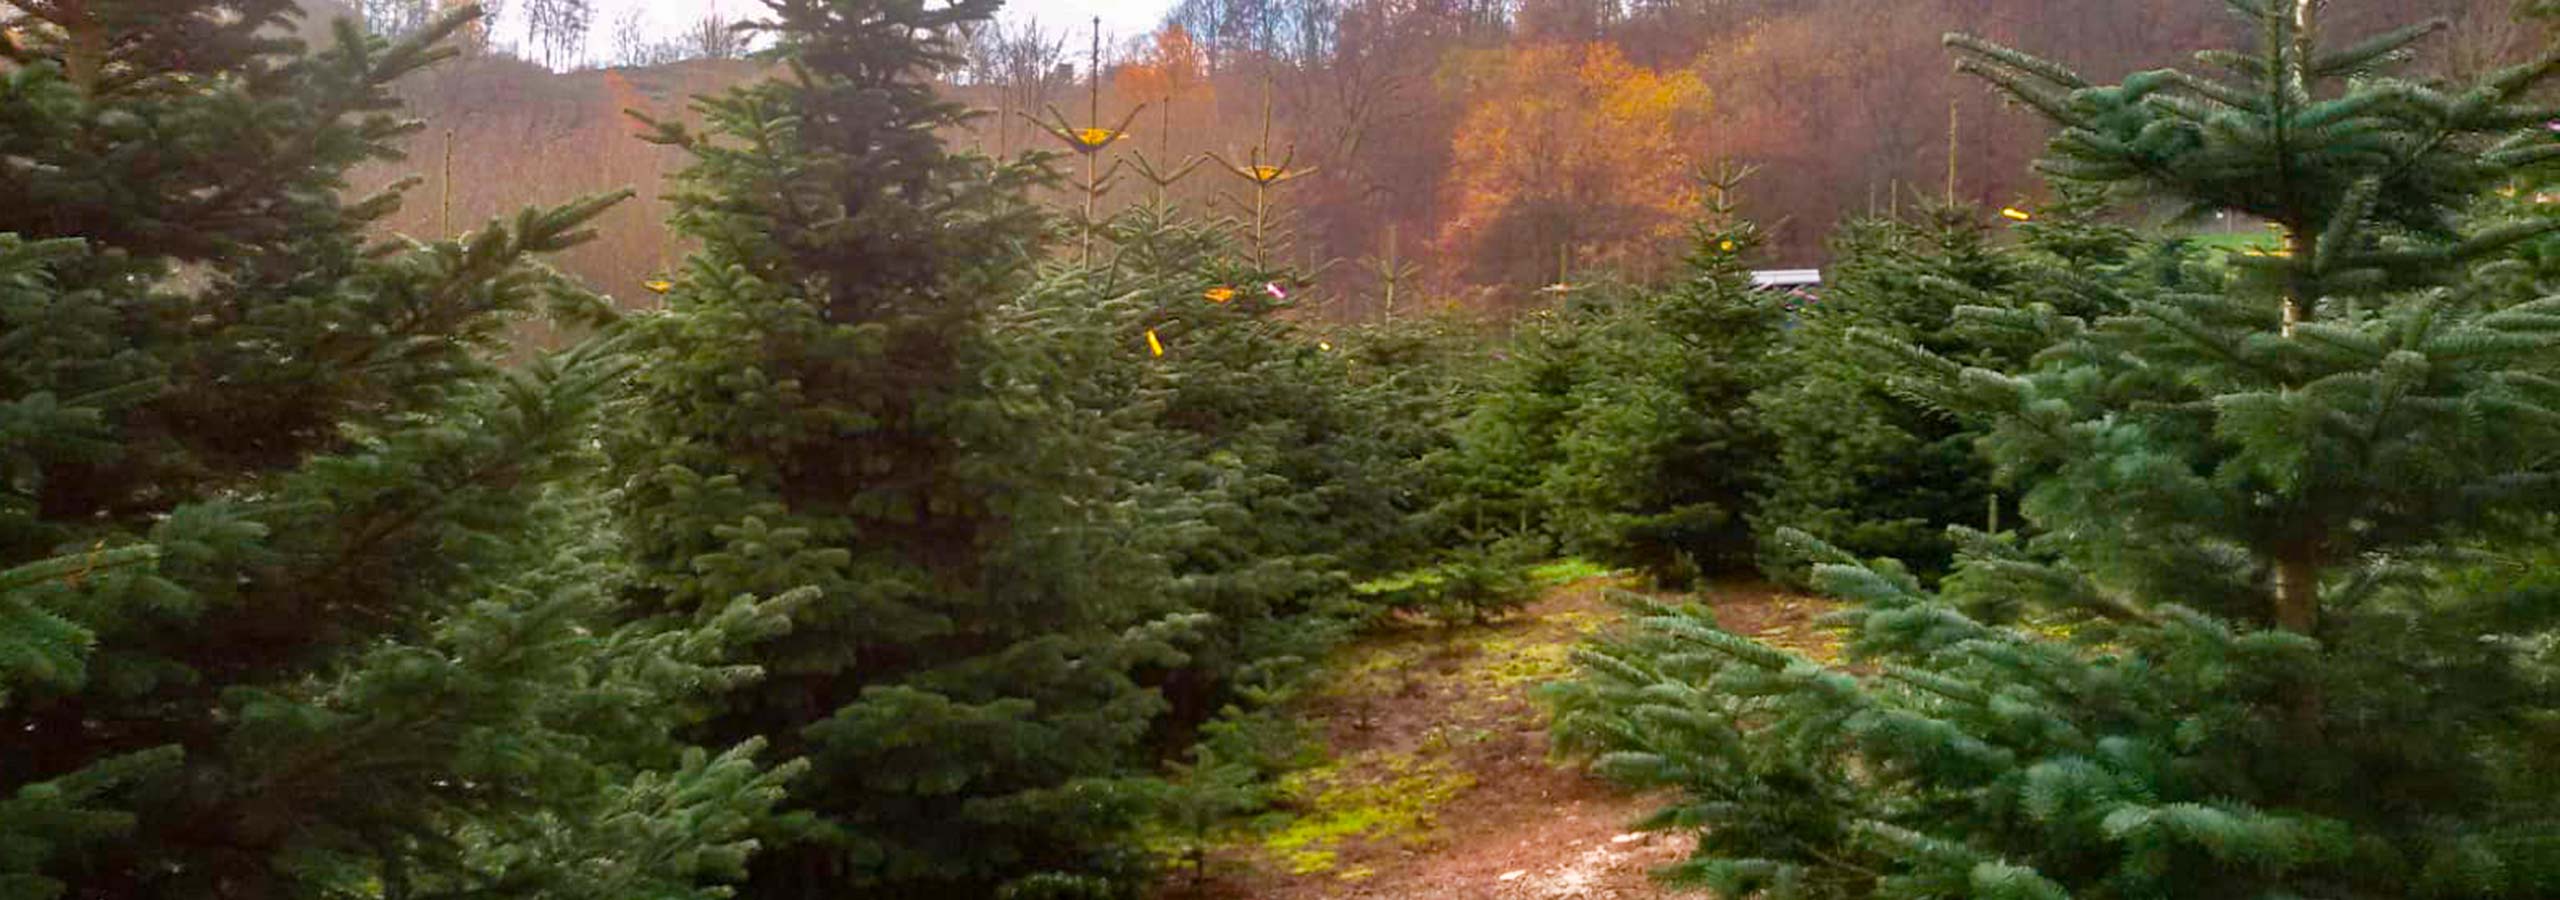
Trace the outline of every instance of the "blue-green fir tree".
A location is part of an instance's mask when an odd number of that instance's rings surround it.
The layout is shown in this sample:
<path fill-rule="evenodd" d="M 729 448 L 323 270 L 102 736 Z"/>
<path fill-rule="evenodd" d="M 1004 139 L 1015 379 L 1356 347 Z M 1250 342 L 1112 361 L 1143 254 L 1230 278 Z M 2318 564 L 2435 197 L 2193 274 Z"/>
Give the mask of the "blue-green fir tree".
<path fill-rule="evenodd" d="M 689 750 L 672 736 L 704 685 L 740 683 L 754 673 L 721 661 L 731 646 L 779 624 L 764 600 L 671 628 L 624 616 L 610 587 L 624 571 L 598 534 L 598 507 L 572 487 L 621 364 L 608 346 L 502 371 L 508 324 L 546 309 L 592 321 L 602 304 L 530 260 L 575 245 L 612 195 L 539 210 L 433 245 L 386 237 L 374 228 L 399 197 L 343 198 L 349 168 L 398 156 L 412 123 L 399 117 L 391 82 L 448 54 L 438 46 L 473 14 L 463 9 L 392 44 L 342 26 L 324 51 L 291 40 L 297 6 L 284 0 L 97 0 L 13 5 L 0 73 L 0 448 L 0 732 L 0 897 L 708 897 L 750 849 L 742 826 L 776 799 L 781 776 L 752 762 L 753 746 Z"/>
<path fill-rule="evenodd" d="M 1889 368 L 1877 367 L 1852 332 L 1888 336 L 1969 365 L 2008 370 L 2026 362 L 2043 344 L 2037 336 L 1985 335 L 1964 326 L 1955 313 L 1963 308 L 2050 302 L 2080 317 L 2120 311 L 2124 296 L 2113 283 L 2149 274 L 2149 254 L 2137 254 L 2133 232 L 2082 216 L 2081 204 L 2058 203 L 1995 229 L 1988 211 L 1969 206 L 1927 204 L 1901 217 L 1852 221 L 1830 241 L 1834 258 L 1817 293 L 1799 298 L 1775 373 L 1751 398 L 1772 446 L 1769 469 L 1751 510 L 1764 568 L 1771 576 L 1794 583 L 1805 577 L 1805 560 L 1794 558 L 1780 531 L 1795 528 L 1860 557 L 1892 557 L 1931 581 L 1946 572 L 1956 552 L 1946 526 L 1965 523 L 1997 531 L 2017 524 L 2013 501 L 1994 486 L 1992 466 L 1977 446 L 1987 429 L 1896 393 Z"/>
<path fill-rule="evenodd" d="M 1072 405 L 1074 357 L 1038 342 L 999 339 L 998 307 L 1030 286 L 1046 223 L 1023 193 L 1042 171 L 951 150 L 938 132 L 963 120 L 964 109 L 937 96 L 931 77 L 952 62 L 951 29 L 994 11 L 985 0 L 930 7 L 914 0 L 770 0 L 748 26 L 768 42 L 776 76 L 698 101 L 700 128 L 658 124 L 651 135 L 691 157 L 675 192 L 674 227 L 702 244 L 675 275 L 666 312 L 634 322 L 637 400 L 608 443 L 619 482 L 617 509 L 641 573 L 640 601 L 671 614 L 712 614 L 736 597 L 814 591 L 793 609 L 791 632 L 755 648 L 765 680 L 733 693 L 699 734 L 710 743 L 766 738 L 779 758 L 806 759 L 783 818 L 768 824 L 745 897 L 1067 896 L 1115 894 L 1144 867 L 1128 835 L 1147 809 L 1145 737 L 1164 704 L 1131 673 L 1179 661 L 1158 561 L 1129 539 L 1098 425 Z"/>
<path fill-rule="evenodd" d="M 1966 556 L 1938 594 L 1898 572 L 1816 546 L 1819 581 L 1848 602 L 1850 666 L 1833 667 L 1717 631 L 1703 610 L 1652 604 L 1632 632 L 1585 653 L 1586 677 L 1558 693 L 1566 740 L 1627 781 L 1681 792 L 1654 824 L 1701 831 L 1697 854 L 1676 873 L 1735 895 L 1790 897 L 2539 897 L 2560 889 L 2550 647 L 2559 610 L 2550 577 L 2515 563 L 2545 559 L 2560 389 L 2552 373 L 2560 300 L 2519 298 L 2509 247 L 2555 228 L 2551 220 L 2498 221 L 2466 214 L 2506 178 L 2560 155 L 2530 94 L 2555 68 L 2550 56 L 2466 85 L 2416 84 L 2390 72 L 2440 26 L 2427 23 L 2337 45 L 2323 40 L 2317 0 L 2239 0 L 2251 41 L 2198 56 L 2206 72 L 2144 71 L 2116 85 L 2089 85 L 2064 67 L 1970 37 L 1951 38 L 1966 68 L 2061 126 L 2043 169 L 2058 181 L 2274 222 L 2282 250 L 2229 258 L 2208 291 L 2168 277 L 2131 289 L 2122 314 L 2074 315 L 2056 298 L 1958 313 L 1987 340 L 2035 339 L 2046 347 L 2017 372 L 1966 365 L 1882 334 L 1866 342 L 1908 395 L 1983 424 L 1999 474 L 2020 488 L 2028 540 L 1958 533 Z"/>
<path fill-rule="evenodd" d="M 1770 442 L 1747 398 L 1766 377 L 1788 315 L 1787 297 L 1755 289 L 1748 264 L 1765 239 L 1760 229 L 1735 213 L 1733 192 L 1750 171 L 1731 167 L 1701 178 L 1710 199 L 1708 217 L 1692 226 L 1683 276 L 1661 288 L 1585 284 L 1560 311 L 1538 313 L 1515 331 L 1453 428 L 1454 446 L 1435 458 L 1442 480 L 1435 516 L 1461 539 L 1480 544 L 1537 542 L 1675 582 L 1748 568 L 1751 554 L 1748 507 L 1767 470 Z"/>
<path fill-rule="evenodd" d="M 1568 550 L 1616 565 L 1634 566 L 1669 581 L 1683 582 L 1702 572 L 1723 574 L 1750 567 L 1749 502 L 1769 468 L 1770 437 L 1748 400 L 1753 388 L 1766 381 L 1787 313 L 1785 296 L 1754 288 L 1749 262 L 1765 240 L 1760 228 L 1737 214 L 1735 192 L 1750 174 L 1748 169 L 1729 168 L 1699 177 L 1708 205 L 1706 217 L 1691 228 L 1684 275 L 1666 289 L 1639 291 L 1623 303 L 1589 313 L 1580 322 L 1592 348 L 1585 379 L 1575 389 L 1556 444 L 1557 459 L 1534 492 L 1547 506 L 1548 523 Z"/>

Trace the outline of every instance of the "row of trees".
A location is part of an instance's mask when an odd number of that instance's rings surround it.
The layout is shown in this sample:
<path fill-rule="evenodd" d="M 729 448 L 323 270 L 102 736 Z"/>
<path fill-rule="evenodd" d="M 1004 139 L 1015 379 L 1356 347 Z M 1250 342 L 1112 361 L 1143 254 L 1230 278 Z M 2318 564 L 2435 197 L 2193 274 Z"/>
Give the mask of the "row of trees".
<path fill-rule="evenodd" d="M 632 7 L 612 19 L 604 36 L 611 42 L 600 59 L 590 48 L 603 22 L 593 0 L 517 0 L 513 7 L 505 0 L 485 0 L 476 4 L 482 14 L 465 33 L 462 47 L 521 53 L 552 71 L 598 64 L 615 67 L 653 66 L 691 59 L 737 59 L 745 55 L 745 37 L 726 16 L 714 10 L 677 29 L 667 29 L 654 23 L 644 8 Z M 443 13 L 461 5 L 457 0 L 354 0 L 354 12 L 370 32 L 395 39 L 423 30 Z M 513 21 L 505 15 L 510 8 L 519 12 Z M 509 35 L 521 34 L 521 42 Z"/>
<path fill-rule="evenodd" d="M 695 249 L 668 267 L 662 310 L 628 315 L 535 259 L 579 244 L 623 194 L 598 194 L 425 243 L 378 232 L 400 196 L 346 196 L 347 172 L 402 152 L 394 81 L 453 55 L 468 9 L 393 41 L 342 24 L 322 51 L 300 45 L 282 0 L 92 0 L 11 18 L 1 106 L 0 210 L 0 735 L 0 865 L 12 897 L 1128 896 L 1293 754 L 1281 702 L 1333 642 L 1391 615 L 1472 620 L 1510 601 L 1520 561 L 1560 548 L 1682 579 L 1766 566 L 1858 600 L 1846 668 L 1794 657 L 1716 631 L 1706 609 L 1658 605 L 1583 656 L 1587 675 L 1558 692 L 1560 739 L 1616 776 L 1678 797 L 1656 824 L 1706 831 L 1686 875 L 1731 893 L 1791 896 L 2544 896 L 2560 876 L 2553 852 L 2549 536 L 2553 218 L 2537 207 L 2555 112 L 2526 101 L 2560 56 L 2458 87 L 2391 77 L 2432 25 L 2331 48 L 2307 0 L 2242 3 L 2257 34 L 2219 79 L 2157 71 L 2109 86 L 1983 40 L 1958 39 L 1968 65 L 2065 128 L 2045 168 L 2071 190 L 2002 233 L 1951 205 L 1841 230 L 1835 281 L 1816 294 L 1753 291 L 1748 272 L 1774 238 L 1749 222 L 1743 169 L 1682 183 L 1684 265 L 1659 283 L 1569 281 L 1507 341 L 1427 322 L 1313 333 L 1290 308 L 1306 286 L 1261 220 L 1200 213 L 1171 185 L 1092 220 L 1039 207 L 1048 161 L 956 150 L 965 109 L 935 83 L 992 3 L 770 0 L 754 28 L 790 73 L 700 99 L 695 120 L 637 122 L 683 161 L 670 223 Z M 1666 149 L 1698 85 L 1591 47 L 1539 57 L 1556 87 Z M 2227 257 L 2104 221 L 2097 210 L 2171 202 L 2279 223 L 2282 242 Z M 527 318 L 591 338 L 540 356 L 505 340 Z"/>
<path fill-rule="evenodd" d="M 2225 255 L 2060 216 L 2038 216 L 2021 244 L 1990 244 L 1947 224 L 1844 232 L 1844 279 L 1800 325 L 1836 363 L 1759 404 L 1780 436 L 1803 428 L 1787 397 L 1822 403 L 1855 489 L 1794 482 L 1809 459 L 1787 452 L 1767 512 L 1783 517 L 1831 501 L 1847 511 L 1770 535 L 1846 606 L 1846 657 L 1819 661 L 1721 631 L 1701 606 L 1631 600 L 1632 625 L 1581 653 L 1584 677 L 1556 690 L 1559 742 L 1625 783 L 1675 794 L 1650 823 L 1698 835 L 1695 854 L 1670 874 L 1728 897 L 2532 897 L 2560 888 L 2551 719 L 2560 706 L 2551 509 L 2555 316 L 2548 184 L 2557 51 L 2460 82 L 2406 76 L 2406 64 L 2446 23 L 2401 23 L 2336 41 L 2349 19 L 2312 0 L 2232 2 L 2248 37 L 2192 69 L 2143 71 L 2113 85 L 1970 34 L 1948 37 L 1962 67 L 2062 128 L 2039 168 L 2095 204 L 2241 215 L 2273 223 L 2273 238 Z M 1993 487 L 2014 513 L 1928 502 Z M 1864 558 L 1861 543 L 1921 562 Z M 1935 547 L 1910 526 L 1944 526 Z"/>
<path fill-rule="evenodd" d="M 1230 241 L 1227 223 L 1156 204 L 1098 224 L 1096 264 L 1055 261 L 1059 222 L 1028 197 L 1047 165 L 957 152 L 939 138 L 964 114 L 930 79 L 957 60 L 940 40 L 994 5 L 772 0 L 754 27 L 792 73 L 701 99 L 699 125 L 642 120 L 644 136 L 684 156 L 672 225 L 699 247 L 668 273 L 665 310 L 630 317 L 537 260 L 581 243 L 624 192 L 533 210 L 429 243 L 379 232 L 401 196 L 343 196 L 351 167 L 397 158 L 411 133 L 390 85 L 448 57 L 472 17 L 459 9 L 393 41 L 342 21 L 317 53 L 295 38 L 293 5 L 259 0 L 101 0 L 14 17 L 0 118 L 1 173 L 0 317 L 0 733 L 0 892 L 12 897 L 1126 897 L 1141 888 L 1185 823 L 1254 805 L 1253 779 L 1295 755 L 1291 725 L 1270 710 L 1332 643 L 1413 598 L 1358 599 L 1354 583 L 1436 561 L 1425 460 L 1444 436 L 1445 341 L 1434 335 L 1308 337 L 1282 316 L 1297 279 Z M 526 319 L 591 338 L 541 356 L 506 339 Z"/>

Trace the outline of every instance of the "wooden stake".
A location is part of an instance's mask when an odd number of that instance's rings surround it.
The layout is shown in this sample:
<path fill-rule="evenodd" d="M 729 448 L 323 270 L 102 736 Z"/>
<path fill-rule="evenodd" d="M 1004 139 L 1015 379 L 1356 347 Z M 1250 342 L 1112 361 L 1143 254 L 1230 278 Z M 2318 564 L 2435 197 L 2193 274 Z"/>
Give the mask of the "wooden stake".
<path fill-rule="evenodd" d="M 1394 318 L 1395 297 L 1401 274 L 1400 263 L 1397 257 L 1398 225 L 1390 222 L 1387 226 L 1386 240 L 1385 281 L 1383 298 L 1384 302 L 1384 320 L 1391 323 Z"/>
<path fill-rule="evenodd" d="M 1956 203 L 1959 166 L 1959 156 L 1960 116 L 1958 102 L 1951 97 L 1949 105 L 1949 120 L 1947 175 L 1945 193 L 1945 201 L 1950 207 Z"/>
<path fill-rule="evenodd" d="M 455 130 L 446 128 L 444 136 L 440 199 L 439 238 L 448 239 L 454 236 L 452 225 L 453 170 Z"/>
<path fill-rule="evenodd" d="M 1099 149 L 1083 154 L 1086 162 L 1088 191 L 1085 198 L 1081 256 L 1083 265 L 1090 269 L 1093 235 L 1096 225 L 1095 215 L 1099 189 L 1097 165 L 1100 153 Z M 1100 80 L 1099 57 L 1099 16 L 1091 18 L 1092 33 L 1088 67 L 1089 105 L 1088 127 L 1100 128 L 1099 107 Z"/>

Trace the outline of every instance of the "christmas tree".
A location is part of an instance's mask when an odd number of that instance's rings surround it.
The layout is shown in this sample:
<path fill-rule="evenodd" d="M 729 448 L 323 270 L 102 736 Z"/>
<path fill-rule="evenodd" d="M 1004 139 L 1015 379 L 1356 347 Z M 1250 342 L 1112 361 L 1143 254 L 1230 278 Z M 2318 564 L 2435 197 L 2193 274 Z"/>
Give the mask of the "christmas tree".
<path fill-rule="evenodd" d="M 2547 558 L 2555 394 L 2555 300 L 2517 300 L 2505 250 L 2560 223 L 2482 221 L 2467 213 L 2507 176 L 2560 154 L 2541 127 L 2554 113 L 2526 101 L 2560 61 L 2549 57 L 2466 86 L 2418 84 L 2389 74 L 2436 26 L 2418 25 L 2333 48 L 2322 39 L 2317 0 L 2238 0 L 2255 42 L 2199 56 L 2219 77 L 2163 69 L 2091 86 L 2062 66 L 1968 37 L 1951 38 L 1966 67 L 2062 126 L 2043 168 L 2057 180 L 2274 222 L 2284 248 L 2146 280 L 2117 315 L 2075 314 L 2059 295 L 1958 312 L 1980 340 L 2044 345 L 2020 372 L 1970 366 L 1885 334 L 1866 339 L 1906 395 L 1981 423 L 2000 475 L 2020 487 L 2029 540 L 1956 533 L 1965 555 L 1943 594 L 1808 540 L 1821 584 L 1848 601 L 1852 668 L 1835 668 L 1717 631 L 1700 609 L 1650 604 L 1637 631 L 1586 654 L 1587 678 L 1559 693 L 1568 741 L 1626 780 L 1683 792 L 1655 824 L 1706 830 L 1683 874 L 1739 896 L 2533 897 L 2560 890 L 2560 846 L 2548 721 L 2554 712 L 2552 581 L 2518 563 Z"/>
<path fill-rule="evenodd" d="M 1182 629 L 1159 590 L 1161 564 L 1123 534 L 1126 513 L 1112 496 L 1111 449 L 1072 405 L 1071 356 L 995 336 L 999 304 L 1030 285 L 1045 220 L 1022 196 L 1041 171 L 949 150 L 937 132 L 963 120 L 963 109 L 937 96 L 930 76 L 955 60 L 944 38 L 995 8 L 984 0 L 930 7 L 906 0 L 772 0 L 751 27 L 770 41 L 779 76 L 698 101 L 701 129 L 659 123 L 651 137 L 687 152 L 673 223 L 702 246 L 675 275 L 666 313 L 634 322 L 638 401 L 608 443 L 621 489 L 616 508 L 642 574 L 634 596 L 669 615 L 712 615 L 738 597 L 814 591 L 792 614 L 792 631 L 755 648 L 766 680 L 731 694 L 699 734 L 715 745 L 768 737 L 779 756 L 809 761 L 744 890 L 748 896 L 1053 896 L 1110 892 L 1145 863 L 1130 839 L 1152 790 L 1141 743 L 1163 702 L 1130 673 L 1179 661 L 1170 642 Z"/>
<path fill-rule="evenodd" d="M 1610 563 L 1637 567 L 1676 583 L 1703 572 L 1728 573 L 1749 566 L 1751 540 L 1745 513 L 1767 470 L 1768 435 L 1747 401 L 1753 388 L 1764 381 L 1788 311 L 1783 297 L 1756 289 L 1748 262 L 1765 241 L 1761 230 L 1737 213 L 1736 190 L 1750 174 L 1748 169 L 1728 168 L 1700 178 L 1708 215 L 1690 229 L 1685 277 L 1665 290 L 1641 293 L 1623 307 L 1590 317 L 1585 326 L 1595 344 L 1590 375 L 1574 390 L 1573 407 L 1558 439 L 1560 458 L 1537 489 L 1567 550 Z"/>
<path fill-rule="evenodd" d="M 1931 580 L 1946 573 L 1956 551 L 1946 526 L 1965 523 L 1994 531 L 2017 525 L 2014 504 L 1992 484 L 1992 466 L 1976 449 L 1987 428 L 1903 396 L 1853 333 L 1887 337 L 1945 358 L 1998 370 L 2024 365 L 2043 343 L 1969 329 L 1955 314 L 1965 307 L 2003 308 L 2038 301 L 2055 302 L 2079 317 L 2122 311 L 2124 282 L 2143 276 L 2130 230 L 2088 220 L 2072 203 L 2010 214 L 2029 218 L 1994 230 L 1984 209 L 1931 203 L 1904 217 L 1854 221 L 1836 232 L 1819 296 L 1798 297 L 1778 368 L 1784 373 L 1756 391 L 1751 400 L 1771 438 L 1773 457 L 1753 514 L 1764 567 L 1774 578 L 1800 582 L 1805 560 L 1794 559 L 1778 531 L 1795 528 L 1861 557 L 1891 557 Z"/>
<path fill-rule="evenodd" d="M 752 745 L 711 756 L 671 738 L 701 684 L 737 684 L 753 674 L 720 662 L 726 647 L 777 625 L 760 602 L 741 602 L 696 627 L 625 621 L 609 588 L 622 569 L 595 537 L 596 505 L 570 488 L 621 364 L 609 348 L 595 346 L 511 372 L 495 367 L 509 322 L 539 311 L 597 318 L 602 303 L 529 260 L 574 245 L 616 195 L 579 200 L 432 245 L 382 237 L 373 229 L 399 197 L 341 198 L 350 167 L 400 157 L 394 81 L 449 54 L 439 44 L 471 18 L 464 9 L 391 44 L 341 23 L 331 48 L 313 53 L 290 36 L 297 7 L 286 0 L 98 0 L 17 6 L 0 72 L 0 295 L 0 730 L 0 893 L 13 897 L 707 896 L 706 878 L 735 874 L 748 847 L 740 824 L 773 801 L 780 773 L 755 766 Z"/>

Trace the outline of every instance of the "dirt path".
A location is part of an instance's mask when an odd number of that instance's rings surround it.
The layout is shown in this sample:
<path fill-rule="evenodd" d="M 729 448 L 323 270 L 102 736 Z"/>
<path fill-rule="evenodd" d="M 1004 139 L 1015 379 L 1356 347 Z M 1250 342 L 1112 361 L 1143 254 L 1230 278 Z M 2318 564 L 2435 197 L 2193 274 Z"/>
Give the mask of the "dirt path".
<path fill-rule="evenodd" d="M 1353 898 L 1464 898 L 1468 900 L 1591 900 L 1664 896 L 1646 872 L 1681 858 L 1689 848 L 1684 838 L 1633 832 L 1628 826 L 1653 806 L 1578 772 L 1550 765 L 1537 685 L 1569 675 L 1568 648 L 1619 616 L 1602 595 L 1615 581 L 1592 577 L 1555 588 L 1522 613 L 1490 626 L 1463 630 L 1414 626 L 1365 642 L 1339 661 L 1329 685 L 1304 704 L 1303 716 L 1323 731 L 1333 761 L 1291 778 L 1292 811 L 1284 818 L 1214 854 L 1209 879 L 1197 885 L 1181 875 L 1160 896 L 1166 900 L 1349 900 Z M 1717 592 L 1715 608 L 1725 627 L 1787 643 L 1813 633 L 1820 602 L 1754 588 Z"/>

